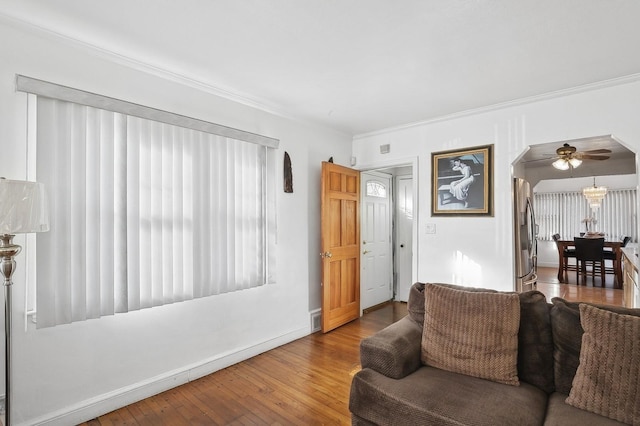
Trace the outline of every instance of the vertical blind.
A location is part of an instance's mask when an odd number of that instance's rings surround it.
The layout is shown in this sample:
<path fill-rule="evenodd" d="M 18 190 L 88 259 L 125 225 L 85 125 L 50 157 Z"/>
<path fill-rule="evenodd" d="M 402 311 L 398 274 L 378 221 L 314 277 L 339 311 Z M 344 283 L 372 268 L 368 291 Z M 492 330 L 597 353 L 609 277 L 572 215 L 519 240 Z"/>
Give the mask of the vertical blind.
<path fill-rule="evenodd" d="M 275 233 L 269 186 L 268 147 L 121 113 L 39 96 L 37 100 L 37 126 L 36 171 L 38 180 L 46 184 L 50 202 L 51 231 L 37 235 L 37 323 L 40 328 L 259 286 L 271 281 Z"/>
<path fill-rule="evenodd" d="M 534 193 L 534 209 L 536 221 L 539 226 L 538 240 L 552 240 L 552 234 L 559 233 L 562 238 L 570 239 L 586 231 L 585 219 L 592 218 L 598 222 L 589 225 L 591 231 L 604 232 L 607 238 L 614 239 L 630 236 L 633 242 L 638 242 L 637 227 L 637 194 L 635 189 L 614 189 L 607 192 L 600 208 L 592 210 L 581 192 Z"/>

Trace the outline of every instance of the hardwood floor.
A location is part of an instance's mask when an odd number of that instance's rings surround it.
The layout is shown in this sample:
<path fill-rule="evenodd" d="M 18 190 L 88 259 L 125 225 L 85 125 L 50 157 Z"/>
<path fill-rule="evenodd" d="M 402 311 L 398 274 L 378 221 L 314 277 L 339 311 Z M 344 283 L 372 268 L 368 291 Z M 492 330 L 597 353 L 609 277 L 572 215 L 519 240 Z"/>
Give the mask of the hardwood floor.
<path fill-rule="evenodd" d="M 350 414 L 348 408 L 348 397 L 352 375 L 359 369 L 359 343 L 362 338 L 370 335 L 407 315 L 406 304 L 397 302 L 389 304 L 327 334 L 315 333 L 210 375 L 107 414 L 83 424 L 87 426 L 118 425 L 291 425 L 350 424 Z"/>
<path fill-rule="evenodd" d="M 126 425 L 220 425 L 350 424 L 348 398 L 352 374 L 359 370 L 359 343 L 362 338 L 371 335 L 408 314 L 406 304 L 396 302 L 366 314 L 361 318 L 326 334 L 316 333 L 189 383 L 107 414 L 83 424 L 83 426 Z M 560 284 L 556 278 L 556 268 L 539 268 L 538 290 L 545 294 L 548 301 L 557 296 L 569 300 L 622 305 L 622 290 L 615 290 L 611 281 L 605 288 L 593 287 L 589 279 L 587 287 L 573 284 Z"/>
<path fill-rule="evenodd" d="M 600 279 L 596 278 L 594 285 L 590 277 L 586 280 L 586 285 L 576 285 L 576 281 L 575 272 L 568 274 L 569 284 L 564 284 L 560 283 L 557 278 L 557 268 L 538 267 L 538 280 L 537 289 L 545 295 L 549 302 L 554 297 L 559 297 L 571 301 L 579 301 L 622 306 L 623 304 L 623 290 L 613 288 L 613 275 L 606 275 L 605 280 L 605 287 L 600 287 Z"/>

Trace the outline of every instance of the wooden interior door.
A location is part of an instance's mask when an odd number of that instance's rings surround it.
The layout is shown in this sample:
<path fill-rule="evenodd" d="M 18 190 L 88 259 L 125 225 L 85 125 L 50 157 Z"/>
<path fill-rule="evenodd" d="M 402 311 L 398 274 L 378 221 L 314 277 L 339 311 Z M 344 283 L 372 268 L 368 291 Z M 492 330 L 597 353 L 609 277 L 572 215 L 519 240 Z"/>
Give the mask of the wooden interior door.
<path fill-rule="evenodd" d="M 360 175 L 358 171 L 331 163 L 322 162 L 321 215 L 322 300 L 322 332 L 327 332 L 358 318 L 360 314 L 360 221 Z"/>

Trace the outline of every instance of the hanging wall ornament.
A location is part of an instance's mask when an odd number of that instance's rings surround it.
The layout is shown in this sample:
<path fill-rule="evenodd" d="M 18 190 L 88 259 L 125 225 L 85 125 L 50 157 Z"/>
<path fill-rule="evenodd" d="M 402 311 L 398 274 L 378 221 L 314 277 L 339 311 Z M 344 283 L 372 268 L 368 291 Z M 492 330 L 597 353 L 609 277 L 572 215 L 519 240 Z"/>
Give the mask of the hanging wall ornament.
<path fill-rule="evenodd" d="M 292 169 L 291 160 L 289 155 L 285 150 L 284 157 L 284 193 L 293 193 L 293 182 Z"/>

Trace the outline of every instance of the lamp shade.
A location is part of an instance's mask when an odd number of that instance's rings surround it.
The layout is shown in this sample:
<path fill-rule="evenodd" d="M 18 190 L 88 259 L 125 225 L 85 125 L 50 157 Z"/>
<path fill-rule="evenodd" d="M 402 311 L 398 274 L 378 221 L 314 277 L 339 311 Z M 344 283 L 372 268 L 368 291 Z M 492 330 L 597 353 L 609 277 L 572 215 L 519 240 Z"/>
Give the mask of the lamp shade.
<path fill-rule="evenodd" d="M 569 168 L 569 163 L 566 159 L 560 158 L 561 159 L 557 159 L 556 161 L 552 163 L 553 167 L 559 170 L 568 170 Z"/>
<path fill-rule="evenodd" d="M 552 163 L 553 167 L 559 170 L 568 170 L 571 168 L 576 168 L 580 166 L 583 161 L 575 157 L 567 158 L 563 157 L 558 159 Z"/>
<path fill-rule="evenodd" d="M 571 167 L 576 168 L 580 166 L 582 162 L 583 161 L 577 158 L 570 158 L 568 161 L 571 166 Z"/>
<path fill-rule="evenodd" d="M 40 232 L 45 232 L 49 230 L 48 214 L 46 197 L 43 184 L 35 182 L 11 180 L 0 178 L 0 234 L 10 234 Z"/>

